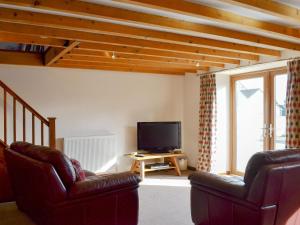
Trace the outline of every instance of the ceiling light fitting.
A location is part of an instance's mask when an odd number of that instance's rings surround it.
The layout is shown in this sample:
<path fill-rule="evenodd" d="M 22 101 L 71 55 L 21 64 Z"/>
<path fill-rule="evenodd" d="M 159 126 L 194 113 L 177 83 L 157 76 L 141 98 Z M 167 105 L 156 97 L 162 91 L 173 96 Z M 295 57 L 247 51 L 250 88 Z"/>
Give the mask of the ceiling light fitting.
<path fill-rule="evenodd" d="M 112 59 L 116 59 L 116 56 L 114 51 L 112 54 Z"/>

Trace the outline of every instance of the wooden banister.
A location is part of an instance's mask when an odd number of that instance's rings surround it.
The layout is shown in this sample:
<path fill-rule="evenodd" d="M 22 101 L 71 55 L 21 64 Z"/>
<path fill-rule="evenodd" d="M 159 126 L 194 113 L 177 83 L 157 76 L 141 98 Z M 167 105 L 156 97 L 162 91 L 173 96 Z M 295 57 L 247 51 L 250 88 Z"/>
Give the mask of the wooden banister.
<path fill-rule="evenodd" d="M 23 140 L 25 143 L 26 139 L 26 109 L 24 105 L 23 106 L 22 110 L 23 112 Z"/>
<path fill-rule="evenodd" d="M 7 122 L 8 118 L 13 118 L 13 131 L 12 135 L 13 141 L 17 141 L 17 129 L 21 129 L 22 125 L 22 131 L 23 135 L 22 140 L 26 142 L 26 111 L 31 112 L 32 124 L 32 134 L 31 132 L 32 138 L 32 143 L 35 144 L 36 140 L 36 130 L 35 123 L 36 119 L 40 120 L 40 124 L 41 128 L 40 133 L 41 141 L 41 145 L 44 145 L 44 126 L 48 127 L 49 131 L 49 146 L 54 149 L 56 146 L 56 133 L 55 131 L 56 127 L 55 122 L 56 118 L 50 117 L 47 119 L 42 116 L 25 101 L 19 96 L 10 88 L 0 80 L 0 85 L 3 89 L 3 94 L 4 124 L 4 140 L 0 140 L 0 141 L 5 143 L 7 146 L 7 136 L 8 138 L 7 131 Z M 8 93 L 13 99 L 12 117 L 7 117 L 7 106 L 8 102 L 7 99 Z M 22 119 L 21 126 L 17 125 L 17 103 L 22 106 Z"/>
<path fill-rule="evenodd" d="M 48 126 L 49 126 L 49 123 L 47 119 L 46 119 L 41 115 L 26 102 L 20 97 L 11 89 L 5 84 L 1 81 L 0 82 L 0 86 L 8 93 L 13 97 L 22 105 L 36 117 L 40 120 L 45 124 Z"/>
<path fill-rule="evenodd" d="M 32 144 L 35 144 L 35 117 L 33 113 L 32 114 Z"/>
<path fill-rule="evenodd" d="M 41 123 L 41 145 L 44 145 L 44 126 L 42 120 Z"/>
<path fill-rule="evenodd" d="M 56 118 L 54 117 L 48 117 L 49 123 L 49 144 L 50 148 L 55 149 L 56 147 L 56 125 L 55 121 L 56 123 Z"/>
<path fill-rule="evenodd" d="M 16 136 L 17 134 L 16 128 L 17 130 L 16 125 L 16 98 L 13 98 L 13 139 L 15 143 L 17 138 Z"/>
<path fill-rule="evenodd" d="M 4 107 L 3 107 L 4 109 L 4 143 L 7 144 L 7 93 L 5 89 L 4 90 L 4 99 L 3 97 L 4 101 L 3 100 Z"/>

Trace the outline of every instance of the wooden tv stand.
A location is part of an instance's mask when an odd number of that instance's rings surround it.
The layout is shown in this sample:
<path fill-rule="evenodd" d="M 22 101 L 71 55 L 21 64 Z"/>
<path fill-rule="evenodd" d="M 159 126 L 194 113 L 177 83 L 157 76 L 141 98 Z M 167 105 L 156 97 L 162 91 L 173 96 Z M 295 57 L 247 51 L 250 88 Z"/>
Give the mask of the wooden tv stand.
<path fill-rule="evenodd" d="M 156 154 L 143 154 L 142 153 L 143 157 L 138 157 L 133 154 L 129 155 L 129 157 L 133 159 L 133 162 L 131 168 L 131 172 L 136 172 L 140 173 L 140 176 L 142 180 L 145 178 L 145 173 L 151 171 L 160 170 L 173 169 L 175 170 L 177 175 L 180 176 L 181 174 L 181 172 L 177 161 L 177 157 L 184 157 L 186 156 L 182 153 L 158 153 Z M 156 159 L 160 159 L 162 158 L 166 161 L 171 162 L 172 166 L 171 166 L 168 168 L 153 169 L 149 169 L 145 168 L 145 161 L 150 160 Z"/>

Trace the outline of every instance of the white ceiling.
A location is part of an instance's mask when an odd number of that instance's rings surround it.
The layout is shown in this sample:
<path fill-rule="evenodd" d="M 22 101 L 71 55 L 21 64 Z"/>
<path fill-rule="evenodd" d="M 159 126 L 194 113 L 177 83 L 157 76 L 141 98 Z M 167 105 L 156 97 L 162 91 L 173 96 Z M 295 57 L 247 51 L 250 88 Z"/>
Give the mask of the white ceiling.
<path fill-rule="evenodd" d="M 273 0 L 276 2 L 283 3 L 289 5 L 293 7 L 300 8 L 300 1 L 298 0 Z"/>
<path fill-rule="evenodd" d="M 300 27 L 300 24 L 287 22 L 288 21 L 283 20 L 269 14 L 264 13 L 242 7 L 232 5 L 221 0 L 188 0 L 186 1 L 202 4 L 216 8 L 228 11 L 239 15 L 246 16 L 251 18 L 268 22 L 272 22 L 277 24 L 281 24 L 287 26 L 295 27 Z M 278 2 L 286 4 L 291 6 L 300 8 L 300 0 L 279 0 L 275 1 Z"/>
<path fill-rule="evenodd" d="M 292 38 L 288 38 L 284 36 L 280 36 L 277 34 L 272 34 L 271 32 L 265 33 L 267 32 L 262 33 L 261 31 L 247 28 L 248 27 L 240 27 L 235 25 L 229 24 L 220 23 L 198 18 L 192 16 L 188 16 L 176 13 L 163 11 L 164 10 L 153 9 L 145 7 L 132 4 L 123 3 L 112 0 L 84 0 L 82 1 L 90 2 L 98 4 L 102 4 L 125 9 L 167 17 L 202 24 L 210 25 L 223 28 L 250 33 L 254 34 L 263 35 L 267 37 L 272 37 L 277 39 L 286 40 L 297 43 L 300 43 L 300 39 Z M 300 24 L 292 23 L 276 17 L 249 9 L 247 9 L 229 4 L 221 0 L 187 0 L 196 3 L 203 4 L 228 11 L 236 13 L 240 15 L 247 16 L 256 19 L 264 21 L 273 22 L 277 24 L 281 24 L 290 27 L 300 27 Z M 23 7 L 19 7 L 0 4 L 0 6 L 39 12 L 46 12 L 52 14 L 69 16 L 81 18 L 93 19 L 99 21 L 105 21 L 120 24 L 128 25 L 136 27 L 147 28 L 158 30 L 192 35 L 216 39 L 216 40 L 233 41 L 232 39 L 228 38 L 219 37 L 206 34 L 200 34 L 195 32 L 189 31 L 182 31 L 172 30 L 167 28 L 155 27 L 154 26 L 137 24 L 132 22 L 126 22 L 114 21 L 107 19 L 98 18 L 86 16 L 75 15 L 67 13 L 56 12 L 44 10 L 35 9 Z M 280 2 L 288 3 L 294 6 L 300 6 L 300 0 L 285 0 Z M 245 44 L 250 44 L 246 42 L 240 41 L 238 43 Z M 266 46 L 261 45 L 262 48 Z"/>
<path fill-rule="evenodd" d="M 233 5 L 225 2 L 221 0 L 185 0 L 191 2 L 201 4 L 224 10 L 244 16 L 247 16 L 251 18 L 269 22 L 273 22 L 275 23 L 293 27 L 295 26 L 300 27 L 300 24 L 288 22 L 268 14 L 245 8 Z M 152 9 L 140 6 L 129 4 L 119 2 L 112 0 L 82 0 L 85 1 L 95 3 L 108 5 L 121 8 L 142 12 L 165 16 L 169 17 L 178 18 L 179 14 L 175 13 L 169 13 L 164 11 Z M 197 22 L 207 24 L 214 24 L 209 21 L 200 19 L 193 17 L 180 15 L 180 19 L 186 20 L 192 22 Z M 300 8 L 300 0 L 275 0 L 278 2 L 286 4 L 291 6 Z"/>
<path fill-rule="evenodd" d="M 120 8 L 146 13 L 163 16 L 171 18 L 178 19 L 195 23 L 211 25 L 224 28 L 256 34 L 263 34 L 259 31 L 254 30 L 250 30 L 247 28 L 243 28 L 233 25 L 215 22 L 203 19 L 171 12 L 167 12 L 162 10 L 154 9 L 149 8 L 132 4 L 123 3 L 112 0 L 83 0 L 83 1 L 107 5 Z M 221 9 L 241 15 L 263 21 L 272 22 L 277 24 L 281 24 L 288 27 L 300 27 L 300 22 L 299 24 L 295 23 L 267 14 L 237 6 L 232 5 L 225 2 L 221 0 L 186 0 L 192 2 L 206 5 Z M 161 30 L 167 30 L 167 29 L 141 25 L 130 22 L 129 23 L 123 22 L 112 21 L 108 19 L 102 19 L 91 17 L 68 14 L 68 13 L 55 12 L 51 11 L 34 9 L 30 8 L 13 6 L 2 4 L 0 6 L 39 12 L 45 12 L 58 15 L 74 16 L 75 17 L 86 18 L 103 21 L 107 21 L 115 23 L 125 24 L 134 26 L 154 29 Z M 295 7 L 300 7 L 300 0 L 275 0 L 282 3 L 288 4 Z M 268 34 L 264 33 L 265 36 L 275 37 L 279 39 L 287 40 L 286 37 L 280 37 L 276 35 L 269 33 Z M 299 42 L 300 44 L 300 41 L 295 39 L 291 39 L 290 41 Z"/>
<path fill-rule="evenodd" d="M 248 33 L 259 34 L 265 36 L 289 41 L 297 43 L 300 43 L 300 39 L 292 38 L 282 37 L 277 34 L 273 34 L 270 32 L 266 33 L 266 32 L 263 33 L 260 31 L 234 25 L 219 23 L 190 16 L 186 16 L 181 14 L 163 11 L 164 10 L 153 9 L 145 7 L 132 4 L 128 4 L 119 2 L 112 0 L 85 0 L 85 1 L 94 3 L 107 5 L 111 6 L 130 10 L 173 18 L 187 21 L 195 23 L 211 25 L 223 28 L 227 28 L 233 30 L 239 31 L 243 31 Z M 248 17 L 263 21 L 272 22 L 277 24 L 281 24 L 288 27 L 300 27 L 300 22 L 299 24 L 288 21 L 274 16 L 249 9 L 231 5 L 221 0 L 187 0 L 199 4 L 203 4 L 235 13 L 244 16 L 248 16 Z M 190 31 L 183 31 L 171 30 L 166 28 L 156 27 L 148 25 L 143 25 L 132 22 L 121 22 L 98 18 L 85 16 L 81 16 L 72 14 L 43 10 L 21 7 L 9 6 L 0 4 L 2 6 L 40 12 L 45 12 L 53 14 L 98 20 L 99 21 L 105 21 L 114 23 L 127 25 L 157 30 L 186 34 L 197 36 L 212 38 L 217 40 L 232 41 L 233 40 L 229 38 L 225 38 L 204 34 L 197 33 Z M 300 8 L 300 0 L 277 0 L 278 2 L 291 5 L 291 6 Z M 296 56 L 296 53 L 292 51 L 283 51 L 284 57 L 291 56 Z M 246 42 L 234 40 L 234 43 L 235 42 L 243 44 L 252 44 Z M 272 57 L 265 60 L 268 61 L 272 60 Z M 265 61 L 264 60 L 263 56 L 261 61 Z M 263 45 L 260 46 L 264 47 Z"/>
<path fill-rule="evenodd" d="M 289 38 L 280 36 L 277 34 L 272 34 L 271 32 L 265 33 L 267 32 L 262 33 L 261 31 L 247 28 L 248 27 L 241 27 L 234 25 L 215 22 L 199 18 L 192 16 L 188 16 L 172 12 L 168 12 L 163 10 L 153 9 L 146 7 L 132 4 L 124 3 L 112 0 L 84 0 L 84 1 L 112 6 L 125 9 L 146 13 L 163 16 L 171 18 L 178 19 L 195 23 L 210 25 L 218 27 L 225 28 L 238 31 L 242 31 L 254 34 L 263 35 L 267 37 L 271 37 L 283 40 L 286 40 L 297 43 L 300 43 L 300 40 L 295 38 Z M 277 24 L 283 25 L 289 27 L 300 28 L 300 24 L 294 23 L 265 13 L 259 12 L 254 10 L 232 5 L 221 0 L 186 0 L 188 1 L 209 6 L 216 8 L 221 9 L 244 16 L 263 21 L 270 22 Z M 300 9 L 300 0 L 286 0 L 282 1 L 277 0 L 279 2 L 291 5 Z M 198 34 L 191 32 L 185 32 L 183 33 L 198 36 L 212 38 L 219 40 L 220 38 L 207 35 L 208 34 Z M 142 26 L 143 27 L 152 29 L 181 33 L 183 32 L 148 26 Z M 141 27 L 140 25 L 132 23 L 125 23 L 127 24 L 139 27 Z M 223 40 L 232 41 L 231 39 L 221 38 Z M 244 44 L 248 44 L 250 43 L 244 42 L 239 42 Z"/>

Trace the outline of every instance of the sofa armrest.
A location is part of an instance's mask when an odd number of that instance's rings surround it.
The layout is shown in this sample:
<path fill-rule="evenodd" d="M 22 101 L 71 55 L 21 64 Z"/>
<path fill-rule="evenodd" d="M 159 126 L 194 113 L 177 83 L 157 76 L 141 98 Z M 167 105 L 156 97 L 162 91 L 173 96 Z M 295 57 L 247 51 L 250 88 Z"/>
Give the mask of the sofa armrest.
<path fill-rule="evenodd" d="M 205 172 L 195 172 L 189 176 L 189 178 L 191 182 L 192 187 L 196 186 L 197 187 L 203 189 L 201 190 L 214 191 L 235 197 L 241 199 L 245 197 L 246 193 L 246 187 L 242 179 L 243 178 L 235 177 L 222 176 Z"/>
<path fill-rule="evenodd" d="M 88 177 L 83 181 L 76 182 L 70 189 L 69 192 L 69 198 L 71 199 L 75 199 L 97 194 L 105 192 L 117 191 L 122 189 L 124 188 L 136 186 L 139 184 L 140 180 L 137 175 L 134 174 L 129 172 L 125 172 L 121 173 L 112 174 L 104 175 L 100 175 L 90 176 Z"/>

